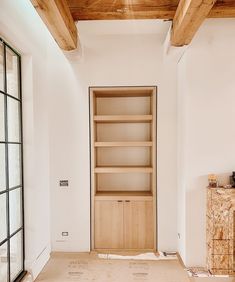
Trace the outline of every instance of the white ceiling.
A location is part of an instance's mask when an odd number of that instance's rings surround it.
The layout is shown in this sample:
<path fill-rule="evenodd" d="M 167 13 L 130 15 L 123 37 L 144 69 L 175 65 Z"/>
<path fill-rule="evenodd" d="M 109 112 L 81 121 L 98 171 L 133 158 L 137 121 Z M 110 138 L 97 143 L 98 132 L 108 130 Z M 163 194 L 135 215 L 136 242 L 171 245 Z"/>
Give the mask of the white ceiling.
<path fill-rule="evenodd" d="M 155 20 L 103 20 L 101 21 L 81 21 L 77 22 L 78 31 L 81 36 L 86 35 L 111 35 L 132 34 L 151 34 L 166 35 L 171 25 L 171 21 Z"/>

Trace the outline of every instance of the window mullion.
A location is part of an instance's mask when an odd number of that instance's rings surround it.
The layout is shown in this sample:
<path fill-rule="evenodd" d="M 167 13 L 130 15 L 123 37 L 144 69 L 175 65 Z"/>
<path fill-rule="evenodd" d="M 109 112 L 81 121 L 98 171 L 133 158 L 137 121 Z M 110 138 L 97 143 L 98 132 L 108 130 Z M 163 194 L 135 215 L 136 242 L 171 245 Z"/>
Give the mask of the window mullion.
<path fill-rule="evenodd" d="M 5 119 L 4 117 L 5 123 L 5 163 L 6 183 L 6 202 L 7 200 L 6 206 L 7 212 L 6 210 L 7 220 L 7 240 L 8 238 L 7 247 L 7 251 L 8 271 L 8 281 L 10 282 L 10 239 L 9 241 L 10 235 L 10 221 L 9 202 L 9 169 L 8 150 L 8 123 L 7 104 L 7 97 L 8 96 L 4 95 L 4 111 Z M 3 43 L 3 50 L 4 58 L 3 62 L 4 72 L 4 90 L 6 94 L 7 92 L 7 75 L 6 56 L 6 46 L 4 42 Z"/>

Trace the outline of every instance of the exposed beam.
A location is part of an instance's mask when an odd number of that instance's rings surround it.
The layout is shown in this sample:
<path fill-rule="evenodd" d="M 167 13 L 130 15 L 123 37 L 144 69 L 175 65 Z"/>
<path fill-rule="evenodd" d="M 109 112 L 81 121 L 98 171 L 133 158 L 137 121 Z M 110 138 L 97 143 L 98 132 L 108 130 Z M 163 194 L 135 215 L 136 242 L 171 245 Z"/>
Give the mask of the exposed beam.
<path fill-rule="evenodd" d="M 180 0 L 131 0 L 133 1 L 120 0 L 67 0 L 67 2 L 74 20 L 104 20 L 127 19 L 173 19 Z M 235 17 L 235 0 L 217 0 L 215 4 L 208 15 L 209 18 L 224 18 Z"/>
<path fill-rule="evenodd" d="M 122 9 L 115 11 L 110 11 L 106 12 L 102 11 L 88 11 L 71 9 L 71 12 L 73 16 L 74 20 L 117 20 L 136 19 L 164 19 L 168 20 L 173 18 L 175 13 L 175 10 L 170 10 L 166 11 L 162 10 L 158 10 L 134 11 L 128 8 L 122 8 Z"/>
<path fill-rule="evenodd" d="M 175 13 L 179 0 L 133 0 L 129 1 L 125 0 L 67 0 L 71 13 L 75 21 L 78 20 L 87 20 L 128 19 L 158 19 L 156 18 L 165 19 L 172 19 Z"/>
<path fill-rule="evenodd" d="M 67 51 L 76 49 L 78 46 L 78 40 L 77 29 L 76 27 L 68 6 L 66 0 L 30 0 L 52 35 L 56 41 L 60 48 Z"/>
<path fill-rule="evenodd" d="M 235 1 L 233 0 L 227 0 L 225 1 L 217 0 L 216 4 L 213 7 L 208 16 L 210 18 L 234 18 L 235 16 Z"/>
<path fill-rule="evenodd" d="M 180 0 L 176 13 L 173 19 L 173 22 L 171 38 L 171 44 L 174 46 L 179 46 L 188 45 L 199 28 L 200 26 L 207 17 L 210 12 L 216 1 L 217 0 Z"/>

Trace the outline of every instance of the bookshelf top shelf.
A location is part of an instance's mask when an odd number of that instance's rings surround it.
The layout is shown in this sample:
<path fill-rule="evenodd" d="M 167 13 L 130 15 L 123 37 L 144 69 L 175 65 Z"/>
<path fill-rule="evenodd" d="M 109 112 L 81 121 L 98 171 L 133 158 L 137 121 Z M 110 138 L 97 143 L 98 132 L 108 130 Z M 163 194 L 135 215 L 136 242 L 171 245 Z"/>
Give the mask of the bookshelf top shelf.
<path fill-rule="evenodd" d="M 98 88 L 92 88 L 93 94 L 96 98 L 116 98 L 121 97 L 126 98 L 131 97 L 135 98 L 136 97 L 151 97 L 155 88 L 156 87 L 121 87 L 118 89 L 115 87 L 103 88 L 98 87 Z"/>
<path fill-rule="evenodd" d="M 94 117 L 94 121 L 97 122 L 109 123 L 118 122 L 127 122 L 125 123 L 132 122 L 151 122 L 153 118 L 152 115 L 95 115 Z"/>

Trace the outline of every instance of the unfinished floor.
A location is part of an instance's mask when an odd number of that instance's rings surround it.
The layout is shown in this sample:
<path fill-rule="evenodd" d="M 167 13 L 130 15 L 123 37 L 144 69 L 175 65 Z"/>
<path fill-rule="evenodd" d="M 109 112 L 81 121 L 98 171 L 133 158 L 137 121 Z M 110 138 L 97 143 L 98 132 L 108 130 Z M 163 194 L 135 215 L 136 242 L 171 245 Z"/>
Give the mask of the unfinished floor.
<path fill-rule="evenodd" d="M 36 282 L 69 282 L 73 281 L 82 282 L 88 281 L 101 282 L 134 282 L 138 281 L 149 282 L 234 282 L 235 278 L 189 278 L 181 263 L 177 259 L 171 260 L 159 260 L 155 261 L 135 260 L 121 260 L 99 259 L 96 254 L 53 253 L 50 260 L 44 268 L 36 280 Z M 23 282 L 32 282 L 31 278 L 27 277 Z"/>

